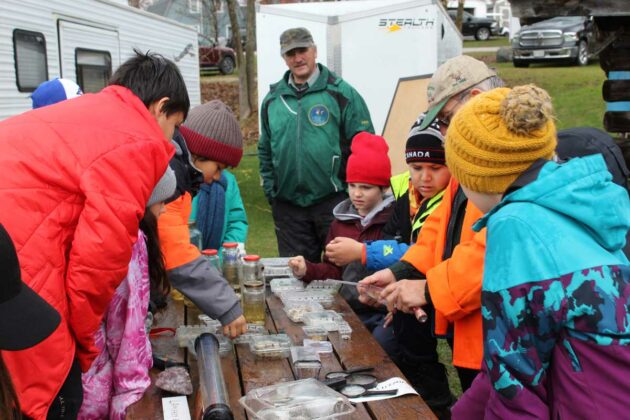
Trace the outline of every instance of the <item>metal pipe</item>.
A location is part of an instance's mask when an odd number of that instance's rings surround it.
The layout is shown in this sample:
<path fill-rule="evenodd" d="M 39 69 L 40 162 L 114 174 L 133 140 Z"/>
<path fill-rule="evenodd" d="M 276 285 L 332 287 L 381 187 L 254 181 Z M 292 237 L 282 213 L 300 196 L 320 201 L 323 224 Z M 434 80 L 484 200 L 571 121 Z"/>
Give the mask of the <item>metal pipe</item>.
<path fill-rule="evenodd" d="M 200 420 L 233 420 L 233 415 L 229 407 L 228 396 L 222 371 L 218 340 L 214 334 L 204 333 L 197 338 L 195 342 L 195 350 L 197 354 L 197 363 L 199 375 L 200 388 L 199 386 L 201 409 Z"/>

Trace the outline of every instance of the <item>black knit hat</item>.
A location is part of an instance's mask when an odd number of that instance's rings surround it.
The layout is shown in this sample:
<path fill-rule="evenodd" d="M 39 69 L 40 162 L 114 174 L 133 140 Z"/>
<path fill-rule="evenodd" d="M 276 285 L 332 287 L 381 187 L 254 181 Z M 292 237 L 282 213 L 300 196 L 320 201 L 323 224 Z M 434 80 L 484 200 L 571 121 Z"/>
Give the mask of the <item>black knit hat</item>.
<path fill-rule="evenodd" d="M 405 158 L 407 163 L 416 162 L 427 162 L 445 165 L 444 138 L 441 133 L 439 126 L 435 120 L 430 123 L 425 129 L 420 128 L 423 124 L 426 115 L 422 113 L 413 125 L 407 139 L 405 151 Z"/>
<path fill-rule="evenodd" d="M 0 350 L 7 350 L 11 351 L 20 350 L 33 346 L 42 341 L 56 329 L 60 322 L 60 315 L 55 309 L 21 280 L 20 269 L 15 248 L 12 241 L 4 227 L 0 224 Z"/>

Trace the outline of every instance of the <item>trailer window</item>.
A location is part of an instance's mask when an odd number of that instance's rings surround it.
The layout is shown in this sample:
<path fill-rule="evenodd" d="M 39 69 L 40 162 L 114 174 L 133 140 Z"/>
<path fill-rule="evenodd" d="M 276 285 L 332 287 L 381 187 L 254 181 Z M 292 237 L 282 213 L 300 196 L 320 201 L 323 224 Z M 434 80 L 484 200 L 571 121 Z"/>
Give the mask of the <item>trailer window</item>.
<path fill-rule="evenodd" d="M 92 50 L 77 48 L 75 51 L 75 62 L 77 82 L 81 88 L 85 93 L 94 93 L 99 91 L 105 87 L 112 73 L 111 54 L 107 51 Z"/>
<path fill-rule="evenodd" d="M 13 32 L 14 55 L 16 74 L 16 84 L 20 92 L 33 92 L 40 84 L 48 79 L 48 75 L 45 38 L 42 33 L 23 30 L 16 28 Z"/>

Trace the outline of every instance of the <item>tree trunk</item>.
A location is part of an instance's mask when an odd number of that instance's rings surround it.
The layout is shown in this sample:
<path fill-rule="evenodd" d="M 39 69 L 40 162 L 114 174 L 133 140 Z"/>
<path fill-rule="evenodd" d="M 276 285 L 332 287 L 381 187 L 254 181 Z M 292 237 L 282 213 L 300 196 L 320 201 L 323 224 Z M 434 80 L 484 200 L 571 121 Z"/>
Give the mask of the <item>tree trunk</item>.
<path fill-rule="evenodd" d="M 462 32 L 463 24 L 464 1 L 465 0 L 458 0 L 458 5 L 455 24 L 460 33 Z"/>
<path fill-rule="evenodd" d="M 239 112 L 241 120 L 246 119 L 252 112 L 247 95 L 248 90 L 244 56 L 241 42 L 240 29 L 236 11 L 237 5 L 237 0 L 227 0 L 228 11 L 231 25 L 232 38 L 237 57 L 237 66 L 239 73 Z"/>
<path fill-rule="evenodd" d="M 217 43 L 218 46 L 219 40 L 218 42 L 219 34 L 219 29 L 217 13 L 221 5 L 219 0 L 217 3 L 217 0 L 211 0 L 212 14 L 213 18 L 212 22 L 212 26 L 214 33 L 214 39 L 216 45 Z"/>
<path fill-rule="evenodd" d="M 255 0 L 247 0 L 247 29 L 246 52 L 246 67 L 247 89 L 247 94 L 249 106 L 252 111 L 257 109 L 256 94 L 255 96 L 256 88 L 256 78 L 255 55 L 256 34 L 255 21 Z"/>

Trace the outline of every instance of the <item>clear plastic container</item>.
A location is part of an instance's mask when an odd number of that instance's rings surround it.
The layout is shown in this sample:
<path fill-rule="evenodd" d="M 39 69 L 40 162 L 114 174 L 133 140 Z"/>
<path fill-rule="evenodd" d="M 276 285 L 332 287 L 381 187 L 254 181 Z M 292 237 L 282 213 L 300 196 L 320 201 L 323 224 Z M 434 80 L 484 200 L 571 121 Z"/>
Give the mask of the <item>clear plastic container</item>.
<path fill-rule="evenodd" d="M 250 419 L 266 420 L 313 419 L 321 420 L 326 419 L 347 419 L 356 409 L 346 397 L 328 387 L 316 379 L 312 378 L 289 382 L 285 382 L 251 390 L 243 397 L 239 401 L 246 411 Z"/>
<path fill-rule="evenodd" d="M 288 263 L 290 259 L 291 258 L 285 257 L 273 257 L 269 258 L 261 258 L 260 262 L 265 268 L 270 267 L 288 267 Z"/>
<path fill-rule="evenodd" d="M 231 353 L 233 349 L 233 345 L 231 340 L 222 334 L 216 333 L 213 335 L 216 337 L 219 344 L 219 356 L 224 357 Z M 191 354 L 197 358 L 195 347 L 195 343 L 196 337 L 191 340 L 187 340 L 186 346 Z"/>
<path fill-rule="evenodd" d="M 268 335 L 267 329 L 262 325 L 247 323 L 247 332 L 233 339 L 233 344 L 249 344 L 254 336 Z"/>
<path fill-rule="evenodd" d="M 263 276 L 267 279 L 271 279 L 281 277 L 289 277 L 293 275 L 293 272 L 290 267 L 286 266 L 285 267 L 265 266 L 263 270 Z"/>
<path fill-rule="evenodd" d="M 221 334 L 215 334 L 219 342 L 219 354 L 223 357 L 229 355 L 232 351 L 233 349 L 233 345 L 231 340 L 227 337 Z"/>
<path fill-rule="evenodd" d="M 341 287 L 340 283 L 327 280 L 314 280 L 309 283 L 306 287 L 307 291 L 313 290 L 317 290 L 326 292 L 334 295 L 339 291 Z"/>
<path fill-rule="evenodd" d="M 283 292 L 279 295 L 284 305 L 288 305 L 293 303 L 302 302 L 316 302 L 320 304 L 325 308 L 330 308 L 334 301 L 334 296 L 328 293 L 320 291 L 290 291 L 288 292 Z"/>
<path fill-rule="evenodd" d="M 207 315 L 203 314 L 201 314 L 197 316 L 199 320 L 202 324 L 215 329 L 213 332 L 219 331 L 220 330 L 222 326 L 220 322 L 220 321 L 211 318 Z"/>
<path fill-rule="evenodd" d="M 300 291 L 304 290 L 305 286 L 304 282 L 296 278 L 292 277 L 284 277 L 280 278 L 275 278 L 270 281 L 271 292 L 278 296 L 282 293 L 290 291 Z"/>
<path fill-rule="evenodd" d="M 204 333 L 216 333 L 217 329 L 213 326 L 203 325 L 182 325 L 176 328 L 176 339 L 178 343 L 179 347 L 186 347 L 193 342 L 200 335 Z"/>
<path fill-rule="evenodd" d="M 303 316 L 305 313 L 322 311 L 324 308 L 320 303 L 308 301 L 304 302 L 300 301 L 298 302 L 290 302 L 284 305 L 283 308 L 289 319 L 294 322 L 298 323 L 303 321 Z"/>
<path fill-rule="evenodd" d="M 303 319 L 304 323 L 308 326 L 320 327 L 325 329 L 330 332 L 331 331 L 337 331 L 340 323 L 343 321 L 343 317 L 338 313 L 334 311 L 330 310 L 326 310 L 319 312 L 313 312 L 304 314 Z"/>
<path fill-rule="evenodd" d="M 319 378 L 319 374 L 322 366 L 321 360 L 319 354 L 312 348 L 300 346 L 290 348 L 291 354 L 292 364 L 295 372 L 298 379 L 315 378 Z"/>
<path fill-rule="evenodd" d="M 349 324 L 345 321 L 343 321 L 338 324 L 338 332 L 340 336 L 341 339 L 347 340 L 351 339 L 352 329 Z"/>
<path fill-rule="evenodd" d="M 322 341 L 312 340 L 307 338 L 303 340 L 303 346 L 308 347 L 314 349 L 318 353 L 333 353 L 333 348 L 332 343 L 328 341 Z"/>
<path fill-rule="evenodd" d="M 250 349 L 258 358 L 273 359 L 280 359 L 289 357 L 290 353 L 290 348 L 292 344 L 291 340 L 287 334 L 276 334 L 275 335 L 253 336 L 250 342 Z"/>
<path fill-rule="evenodd" d="M 322 341 L 327 341 L 327 331 L 325 328 L 318 326 L 310 326 L 306 325 L 302 327 L 302 328 L 306 337 L 311 340 Z"/>

